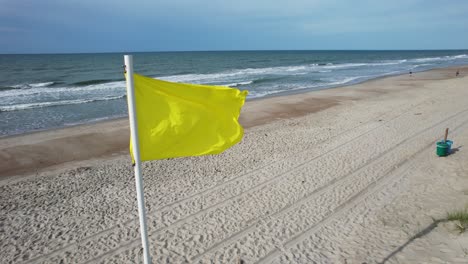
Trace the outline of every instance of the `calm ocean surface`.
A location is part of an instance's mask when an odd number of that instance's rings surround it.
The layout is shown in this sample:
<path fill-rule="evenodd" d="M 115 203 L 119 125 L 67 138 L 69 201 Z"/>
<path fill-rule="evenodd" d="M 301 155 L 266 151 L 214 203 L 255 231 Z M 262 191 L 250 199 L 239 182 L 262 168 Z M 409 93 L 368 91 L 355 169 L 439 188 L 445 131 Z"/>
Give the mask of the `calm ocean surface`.
<path fill-rule="evenodd" d="M 436 68 L 468 64 L 468 50 L 452 50 L 448 51 L 243 51 L 221 52 L 170 52 L 134 53 L 135 72 L 160 79 L 178 82 L 224 85 L 250 90 L 249 98 L 254 98 L 296 92 L 316 90 L 357 83 L 382 76 L 406 73 L 411 70 L 415 72 Z M 0 136 L 16 134 L 39 130 L 126 116 L 127 112 L 123 71 L 123 54 L 113 53 L 98 54 L 16 55 L 0 55 Z"/>

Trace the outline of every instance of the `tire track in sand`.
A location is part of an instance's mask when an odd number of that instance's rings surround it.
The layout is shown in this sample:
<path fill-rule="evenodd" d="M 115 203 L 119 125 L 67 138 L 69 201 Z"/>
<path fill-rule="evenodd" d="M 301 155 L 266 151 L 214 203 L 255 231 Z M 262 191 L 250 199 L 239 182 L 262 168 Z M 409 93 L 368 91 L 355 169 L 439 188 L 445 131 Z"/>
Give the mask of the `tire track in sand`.
<path fill-rule="evenodd" d="M 395 163 L 390 163 L 383 176 L 373 182 L 363 190 L 359 191 L 356 195 L 352 196 L 348 201 L 338 206 L 334 211 L 342 211 L 341 207 L 346 208 L 348 202 L 350 202 L 356 199 L 371 186 L 376 184 L 375 182 L 384 178 L 384 177 L 400 167 L 410 159 L 419 153 L 419 149 L 417 147 L 411 148 L 410 144 L 417 146 L 419 145 L 412 142 L 408 143 L 412 139 L 419 136 L 424 133 L 427 134 L 431 134 L 426 130 L 437 130 L 436 127 L 441 127 L 452 118 L 462 114 L 466 113 L 468 109 L 467 109 L 454 115 L 448 119 L 435 124 L 429 128 L 422 129 L 419 133 L 413 135 L 400 142 L 398 145 L 391 149 L 386 151 L 376 158 L 352 173 L 347 175 L 344 177 L 334 180 L 328 184 L 297 201 L 292 206 L 271 215 L 267 218 L 274 218 L 288 213 L 304 205 L 311 199 L 323 195 L 328 191 L 337 192 L 337 186 L 341 184 L 345 189 L 354 181 L 347 179 L 353 177 L 366 170 L 369 165 L 373 163 L 375 167 L 383 166 L 378 162 L 384 159 L 388 162 L 386 155 L 400 148 L 404 149 L 406 148 L 416 150 L 411 154 L 402 158 Z M 225 248 L 227 244 L 241 240 L 246 233 L 254 231 L 268 224 L 262 222 L 261 218 L 248 228 L 241 231 L 227 239 L 217 244 L 203 253 L 196 256 L 191 260 L 194 262 L 202 261 L 204 255 L 220 250 L 224 252 L 230 251 Z M 276 245 L 282 245 L 284 241 L 274 241 L 275 248 L 282 247 Z M 310 219 L 314 219 L 314 214 L 309 214 L 309 216 L 301 216 Z M 468 120 L 464 120 L 456 129 L 466 124 Z M 423 149 L 433 144 L 433 140 L 431 143 L 424 145 Z M 356 177 L 356 181 L 362 181 L 363 177 Z M 279 237 L 281 234 L 275 234 L 270 237 Z M 287 221 L 283 221 L 283 226 L 287 225 Z M 328 217 L 321 221 L 327 221 Z M 300 222 L 297 218 L 294 222 Z M 349 182 L 349 184 L 345 184 L 342 182 Z M 268 237 L 267 235 L 263 235 L 263 237 Z M 251 248 L 256 248 L 255 246 L 251 246 Z M 279 225 L 276 229 L 280 229 Z M 315 213 L 315 215 L 321 215 L 319 214 Z M 318 224 L 316 228 L 320 227 Z M 401 156 L 399 153 L 397 156 Z M 332 213 L 331 218 L 334 213 Z"/>
<path fill-rule="evenodd" d="M 387 112 L 357 126 L 341 132 L 330 138 L 329 140 L 340 137 L 344 135 L 348 135 L 352 131 L 359 130 L 363 128 L 364 132 L 340 145 L 337 146 L 329 151 L 332 151 L 352 141 L 386 125 L 390 122 L 398 118 L 427 101 L 429 99 L 426 99 L 421 102 L 396 113 L 392 112 Z M 134 228 L 138 226 L 134 222 L 138 219 L 135 218 L 112 228 L 104 230 L 82 240 L 51 252 L 26 261 L 25 263 L 30 263 L 40 261 L 46 258 L 54 256 L 61 253 L 66 253 L 67 250 L 85 245 L 95 238 L 105 237 L 111 234 L 113 230 L 120 228 L 121 229 L 133 228 L 128 224 L 135 224 Z M 254 173 L 273 164 L 273 162 L 228 181 L 196 194 L 185 198 L 173 203 L 163 206 L 155 211 L 172 210 L 175 205 L 186 202 L 195 197 L 199 197 L 212 191 L 216 191 L 223 192 L 222 188 L 227 186 L 230 184 L 238 185 L 240 178 L 245 178 L 250 176 Z M 203 211 L 197 213 L 198 215 L 214 207 L 219 206 L 224 202 L 230 201 L 231 199 L 240 193 L 232 194 L 231 197 L 221 202 L 215 203 L 211 206 L 205 207 Z M 380 118 L 385 118 L 388 120 L 381 123 L 376 127 L 372 127 L 368 131 L 367 125 L 374 123 Z M 268 182 L 263 182 L 260 186 L 249 184 L 250 189 L 244 192 L 244 193 L 256 187 L 260 188 L 272 180 L 268 180 Z M 295 155 L 303 154 L 306 152 L 318 152 L 314 147 L 313 151 L 308 149 L 292 154 Z M 306 164 L 309 160 L 309 162 L 320 157 L 314 156 L 299 164 L 299 166 Z M 285 171 L 274 178 L 276 179 L 289 171 Z M 184 217 L 173 223 L 177 223 L 185 219 Z M 114 243 L 107 243 L 110 244 L 120 244 L 121 242 L 114 241 Z M 162 228 L 155 231 L 162 231 Z M 134 240 L 130 235 L 129 239 Z M 326 145 L 322 143 L 316 145 Z M 327 153 L 323 153 L 321 156 L 325 155 Z M 390 117 L 389 121 L 386 117 Z M 300 155 L 306 157 L 308 155 Z M 101 239 L 101 243 L 105 243 Z M 138 234 L 138 231 L 133 233 Z M 156 221 L 160 223 L 162 221 Z"/>
<path fill-rule="evenodd" d="M 432 127 L 437 126 L 437 124 L 434 125 L 433 123 L 430 124 L 433 124 Z M 445 121 L 442 121 L 438 123 L 444 122 Z M 461 112 L 457 113 L 460 114 L 461 114 Z M 421 131 L 419 132 L 423 132 L 425 131 Z M 131 246 L 130 244 L 129 246 Z M 465 111 L 466 111 L 466 110 L 465 109 Z M 117 253 L 117 252 L 116 251 L 116 253 Z"/>
<path fill-rule="evenodd" d="M 330 223 L 337 220 L 350 210 L 356 207 L 370 197 L 390 186 L 395 189 L 394 183 L 400 181 L 405 177 L 408 176 L 408 172 L 412 169 L 425 153 L 424 152 L 434 148 L 435 143 L 440 139 L 438 139 L 431 142 L 399 164 L 397 164 L 395 169 L 392 173 L 395 177 L 382 177 L 377 181 L 370 184 L 370 185 L 347 201 L 347 203 L 343 204 L 328 217 L 322 221 L 311 227 L 304 232 L 295 236 L 290 240 L 284 243 L 283 247 L 280 249 L 276 249 L 263 258 L 257 263 L 274 263 L 274 260 L 281 256 L 286 251 L 291 249 L 302 243 L 313 235 L 322 228 L 326 226 Z M 467 128 L 468 120 L 453 129 L 452 130 L 452 136 L 457 135 L 461 128 L 464 130 Z"/>

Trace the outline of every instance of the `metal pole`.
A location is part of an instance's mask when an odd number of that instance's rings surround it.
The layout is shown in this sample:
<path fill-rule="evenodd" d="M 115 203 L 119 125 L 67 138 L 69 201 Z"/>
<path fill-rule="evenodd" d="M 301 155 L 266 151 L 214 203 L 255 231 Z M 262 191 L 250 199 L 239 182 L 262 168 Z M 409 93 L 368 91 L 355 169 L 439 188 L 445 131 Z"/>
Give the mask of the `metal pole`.
<path fill-rule="evenodd" d="M 144 201 L 143 180 L 141 174 L 141 166 L 139 146 L 138 135 L 138 130 L 136 117 L 134 89 L 133 68 L 133 55 L 124 55 L 124 58 L 126 70 L 126 77 L 127 97 L 130 126 L 131 136 L 131 140 L 133 148 L 133 155 L 135 163 L 134 169 L 137 195 L 138 206 L 140 227 L 141 237 L 143 250 L 144 262 L 146 264 L 151 264 L 151 257 L 149 253 L 149 244 L 148 239 L 146 217 Z"/>

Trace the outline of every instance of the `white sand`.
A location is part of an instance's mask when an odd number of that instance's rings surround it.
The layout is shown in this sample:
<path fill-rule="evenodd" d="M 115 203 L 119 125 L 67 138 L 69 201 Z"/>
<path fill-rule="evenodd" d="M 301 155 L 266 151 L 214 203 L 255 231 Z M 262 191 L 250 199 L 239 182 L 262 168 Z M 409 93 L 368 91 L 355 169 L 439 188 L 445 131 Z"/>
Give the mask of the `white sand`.
<path fill-rule="evenodd" d="M 151 252 L 154 263 L 237 263 L 240 259 L 248 263 L 468 263 L 468 234 L 459 234 L 452 223 L 436 221 L 446 217 L 447 212 L 468 206 L 468 129 L 468 81 L 467 68 L 463 68 L 461 77 L 453 79 L 454 69 L 438 70 L 407 76 L 391 77 L 349 87 L 249 102 L 243 112 L 243 123 L 250 127 L 241 143 L 221 155 L 148 162 L 143 166 Z M 15 176 L 11 173 L 22 172 L 21 167 L 9 167 L 0 183 L 0 263 L 133 263 L 142 261 L 133 175 L 128 155 L 103 156 L 99 159 L 85 160 L 86 148 L 80 148 L 80 159 L 48 163 L 35 175 Z M 0 157 L 19 158 L 14 156 L 26 152 L 28 144 L 37 144 L 63 138 L 85 137 L 103 124 L 53 131 L 0 140 Z M 441 138 L 446 127 L 450 128 L 449 138 L 454 140 L 457 151 L 448 157 L 440 158 L 435 155 L 435 141 Z M 40 154 L 34 153 L 21 161 L 34 165 Z M 99 144 L 99 140 L 86 139 L 89 144 Z"/>

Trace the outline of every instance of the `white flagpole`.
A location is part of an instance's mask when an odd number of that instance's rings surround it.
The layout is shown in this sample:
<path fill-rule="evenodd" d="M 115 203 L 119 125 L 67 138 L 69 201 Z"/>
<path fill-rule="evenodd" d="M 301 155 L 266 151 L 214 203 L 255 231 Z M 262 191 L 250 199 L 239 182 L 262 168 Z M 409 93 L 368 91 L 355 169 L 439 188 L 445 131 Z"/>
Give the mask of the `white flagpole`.
<path fill-rule="evenodd" d="M 138 206 L 141 236 L 144 259 L 144 264 L 151 264 L 151 258 L 149 252 L 149 247 L 144 200 L 143 181 L 141 174 L 141 166 L 138 133 L 135 106 L 134 86 L 133 71 L 133 55 L 124 55 L 126 75 L 127 96 L 129 119 L 130 123 L 131 139 L 133 150 L 133 155 L 135 163 L 134 169 L 135 175 L 136 186 Z"/>

